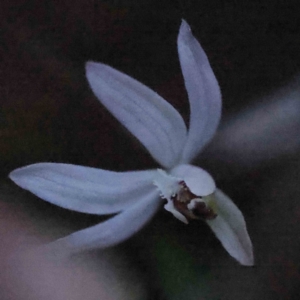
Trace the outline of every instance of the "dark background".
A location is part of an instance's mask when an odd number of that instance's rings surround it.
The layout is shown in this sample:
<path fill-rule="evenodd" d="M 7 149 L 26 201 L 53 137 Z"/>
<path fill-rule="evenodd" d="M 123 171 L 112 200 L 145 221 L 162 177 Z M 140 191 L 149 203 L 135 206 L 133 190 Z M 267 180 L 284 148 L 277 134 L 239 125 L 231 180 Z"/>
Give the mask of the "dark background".
<path fill-rule="evenodd" d="M 87 60 L 99 61 L 110 65 L 130 75 L 155 90 L 180 111 L 187 122 L 189 109 L 176 49 L 176 40 L 181 19 L 186 19 L 206 52 L 220 85 L 223 96 L 223 118 L 219 133 L 196 163 L 205 167 L 217 179 L 217 183 L 237 204 L 244 213 L 255 249 L 256 263 L 254 268 L 241 267 L 227 255 L 205 224 L 195 224 L 185 227 L 164 211 L 160 212 L 149 225 L 133 238 L 115 249 L 139 276 L 150 299 L 298 299 L 300 276 L 299 270 L 300 166 L 299 156 L 300 110 L 300 95 L 298 75 L 300 70 L 300 42 L 299 1 L 255 0 L 250 2 L 210 0 L 162 1 L 146 0 L 94 1 L 1 1 L 0 9 L 0 165 L 2 205 L 7 211 L 2 218 L 3 224 L 15 224 L 3 228 L 3 237 L 15 236 L 14 227 L 21 228 L 31 236 L 37 236 L 42 240 L 50 240 L 99 222 L 103 218 L 66 211 L 46 203 L 15 186 L 6 179 L 9 172 L 20 166 L 43 161 L 71 163 L 121 171 L 159 167 L 141 146 L 99 103 L 91 91 L 85 78 L 84 65 Z M 20 247 L 18 242 L 3 238 L 2 246 Z M 236 133 L 238 128 L 246 128 L 242 141 Z M 27 220 L 23 225 L 15 211 Z M 257 123 L 252 112 L 260 111 Z M 2 284 L 5 292 L 9 284 Z M 25 236 L 20 243 L 27 243 Z"/>

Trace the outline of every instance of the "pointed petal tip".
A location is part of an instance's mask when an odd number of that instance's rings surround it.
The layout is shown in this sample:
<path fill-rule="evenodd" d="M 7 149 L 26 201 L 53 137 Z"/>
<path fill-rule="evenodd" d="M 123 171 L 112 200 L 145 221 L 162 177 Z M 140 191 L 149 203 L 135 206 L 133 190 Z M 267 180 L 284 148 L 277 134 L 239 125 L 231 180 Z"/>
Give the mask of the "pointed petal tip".
<path fill-rule="evenodd" d="M 100 76 L 101 73 L 106 72 L 105 76 L 108 76 L 108 72 L 110 72 L 114 69 L 113 68 L 103 63 L 91 61 L 87 61 L 85 64 L 85 67 L 86 75 L 90 83 L 90 85 L 92 80 L 98 81 L 99 79 L 99 77 L 95 77 L 96 75 Z M 90 75 L 92 76 L 89 76 Z"/>
<path fill-rule="evenodd" d="M 255 264 L 253 256 L 252 257 L 247 260 L 248 261 L 243 261 L 241 264 L 248 267 L 253 267 Z"/>
<path fill-rule="evenodd" d="M 215 199 L 216 210 L 218 217 L 213 220 L 207 220 L 208 225 L 209 225 L 223 246 L 230 255 L 238 261 L 241 265 L 248 266 L 253 266 L 254 264 L 253 246 L 247 230 L 246 224 L 243 216 L 241 212 L 228 196 L 218 189 L 217 189 L 215 193 Z"/>
<path fill-rule="evenodd" d="M 33 163 L 35 164 L 26 165 L 15 169 L 8 174 L 8 177 L 13 181 L 18 184 L 17 182 L 18 182 L 23 179 L 23 176 L 26 175 L 30 174 L 31 172 L 37 168 L 46 164 L 48 163 Z"/>
<path fill-rule="evenodd" d="M 86 70 L 95 62 L 90 61 L 86 61 L 85 64 L 85 68 Z"/>
<path fill-rule="evenodd" d="M 215 220 L 207 221 L 208 224 L 214 232 L 217 237 L 227 252 L 239 263 L 243 266 L 251 267 L 254 266 L 254 258 L 252 244 L 247 232 L 244 232 L 243 235 L 238 234 L 237 239 L 231 235 L 233 234 L 228 231 L 227 225 L 222 221 L 222 224 L 215 225 L 217 217 Z M 220 227 L 224 227 L 223 229 Z"/>
<path fill-rule="evenodd" d="M 85 64 L 85 68 L 87 76 L 89 72 L 94 72 L 98 70 L 96 69 L 99 69 L 102 65 L 101 63 L 97 63 L 93 61 L 88 61 Z"/>
<path fill-rule="evenodd" d="M 253 267 L 255 264 L 254 257 L 252 249 L 251 248 L 251 252 L 246 255 L 242 257 L 234 257 L 242 266 L 249 267 Z"/>
<path fill-rule="evenodd" d="M 20 167 L 22 168 L 18 168 L 12 171 L 8 174 L 9 179 L 11 179 L 15 184 L 20 185 L 19 183 L 20 177 L 21 174 L 22 176 L 23 169 L 27 167 Z"/>
<path fill-rule="evenodd" d="M 16 183 L 15 178 L 15 174 L 13 170 L 12 172 L 11 172 L 8 174 L 8 178 L 11 180 L 15 183 Z"/>
<path fill-rule="evenodd" d="M 184 40 L 190 36 L 191 36 L 191 29 L 188 23 L 183 19 L 182 20 L 179 31 L 178 40 Z"/>
<path fill-rule="evenodd" d="M 91 61 L 86 61 L 85 64 L 86 69 L 87 67 L 94 62 Z"/>
<path fill-rule="evenodd" d="M 15 170 L 11 171 L 8 175 L 8 176 L 12 181 L 13 179 Z"/>
<path fill-rule="evenodd" d="M 191 31 L 191 29 L 189 25 L 185 19 L 182 19 L 181 22 L 180 31 Z"/>

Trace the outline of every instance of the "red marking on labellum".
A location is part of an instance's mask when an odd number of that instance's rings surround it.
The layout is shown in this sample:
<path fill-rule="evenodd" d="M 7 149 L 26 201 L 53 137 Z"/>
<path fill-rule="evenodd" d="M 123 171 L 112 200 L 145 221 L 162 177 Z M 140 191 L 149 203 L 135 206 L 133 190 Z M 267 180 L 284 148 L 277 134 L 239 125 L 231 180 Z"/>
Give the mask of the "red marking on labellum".
<path fill-rule="evenodd" d="M 213 210 L 213 209 L 206 204 L 205 201 L 201 201 L 202 197 L 194 194 L 189 189 L 184 181 L 180 181 L 179 183 L 181 187 L 178 193 L 171 198 L 174 204 L 174 207 L 183 215 L 188 219 L 193 220 L 193 219 L 212 220 L 217 217 L 217 215 Z M 191 201 L 195 199 L 199 200 L 194 203 L 194 207 L 191 209 L 187 208 Z"/>

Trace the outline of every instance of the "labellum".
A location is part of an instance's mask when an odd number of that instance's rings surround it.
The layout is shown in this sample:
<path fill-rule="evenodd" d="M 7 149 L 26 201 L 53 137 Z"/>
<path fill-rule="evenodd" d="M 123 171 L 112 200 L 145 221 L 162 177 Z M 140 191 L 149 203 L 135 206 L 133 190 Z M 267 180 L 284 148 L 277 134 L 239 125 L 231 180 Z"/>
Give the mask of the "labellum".
<path fill-rule="evenodd" d="M 179 181 L 180 188 L 178 193 L 171 197 L 175 208 L 183 215 L 189 220 L 199 219 L 206 220 L 214 220 L 217 216 L 213 209 L 210 205 L 211 200 L 209 196 L 204 197 L 198 196 L 192 193 L 184 181 Z"/>

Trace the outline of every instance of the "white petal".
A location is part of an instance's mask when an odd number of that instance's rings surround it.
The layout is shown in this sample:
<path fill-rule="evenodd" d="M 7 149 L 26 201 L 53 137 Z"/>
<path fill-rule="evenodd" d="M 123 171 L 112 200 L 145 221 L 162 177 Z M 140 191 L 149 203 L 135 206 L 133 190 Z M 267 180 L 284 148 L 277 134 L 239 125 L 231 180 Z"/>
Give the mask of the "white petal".
<path fill-rule="evenodd" d="M 285 86 L 275 90 L 272 94 L 266 95 L 257 99 L 255 104 L 246 108 L 231 116 L 218 133 L 217 137 L 210 146 L 210 151 L 206 154 L 212 157 L 217 157 L 218 161 L 225 162 L 229 161 L 233 164 L 241 171 L 252 169 L 263 162 L 268 161 L 281 156 L 285 156 L 299 152 L 300 148 L 300 87 L 300 76 L 298 75 L 295 79 Z"/>
<path fill-rule="evenodd" d="M 96 248 L 105 248 L 113 246 L 129 238 L 142 228 L 151 218 L 154 215 L 161 203 L 159 198 L 158 191 L 153 190 L 153 191 L 145 195 L 136 204 L 112 218 L 97 225 L 76 232 L 64 238 L 62 238 L 49 244 L 49 247 L 55 249 L 65 249 L 74 252 Z"/>
<path fill-rule="evenodd" d="M 171 170 L 170 173 L 175 176 L 184 180 L 191 192 L 198 196 L 206 196 L 211 194 L 215 191 L 216 187 L 215 183 L 213 179 L 209 173 L 202 169 L 198 167 L 190 165 L 184 164 L 176 167 Z"/>
<path fill-rule="evenodd" d="M 217 189 L 215 194 L 216 208 L 216 213 L 219 215 L 213 220 L 207 221 L 208 224 L 214 232 L 215 234 L 229 254 L 237 260 L 243 265 L 252 266 L 254 263 L 252 243 L 248 234 L 245 221 L 243 216 L 241 212 L 231 200 L 228 196 L 227 196 L 221 191 Z"/>
<path fill-rule="evenodd" d="M 198 42 L 194 37 L 188 24 L 183 19 L 178 36 L 178 50 L 182 71 L 184 78 L 190 104 L 190 123 L 187 142 L 184 149 L 181 162 L 186 163 L 190 162 L 199 152 L 203 147 L 214 135 L 220 120 L 221 112 L 221 95 L 219 86 L 208 60 L 207 56 Z"/>
<path fill-rule="evenodd" d="M 166 168 L 170 168 L 176 164 L 182 151 L 186 138 L 186 128 L 183 119 L 175 109 L 161 97 L 153 91 L 144 85 L 130 77 L 106 65 L 100 63 L 88 62 L 86 65 L 86 76 L 93 91 L 102 104 L 142 143 L 147 149 L 156 161 Z"/>
<path fill-rule="evenodd" d="M 153 170 L 130 172 L 115 172 L 92 168 L 68 164 L 54 163 L 38 163 L 14 170 L 9 176 L 16 184 L 43 199 L 49 202 L 64 208 L 85 213 L 98 214 L 106 214 L 115 213 L 125 209 L 135 203 L 146 193 L 154 189 L 152 182 L 153 178 L 157 171 Z"/>

